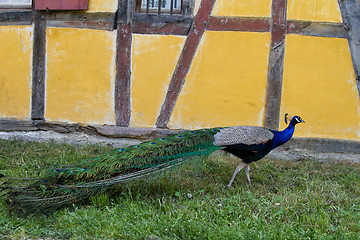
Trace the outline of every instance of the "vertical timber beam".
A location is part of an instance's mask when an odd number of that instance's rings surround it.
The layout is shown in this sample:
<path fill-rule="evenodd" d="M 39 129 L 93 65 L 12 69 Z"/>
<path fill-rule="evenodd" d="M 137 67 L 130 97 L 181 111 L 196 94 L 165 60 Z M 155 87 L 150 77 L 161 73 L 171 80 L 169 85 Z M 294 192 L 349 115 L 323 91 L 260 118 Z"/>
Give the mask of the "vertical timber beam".
<path fill-rule="evenodd" d="M 44 120 L 45 106 L 45 87 L 46 65 L 46 12 L 42 11 L 35 11 L 34 16 L 34 29 L 33 52 L 33 60 L 32 77 L 32 87 L 31 110 L 31 119 L 36 120 Z"/>
<path fill-rule="evenodd" d="M 266 128 L 277 129 L 279 128 L 280 111 L 281 101 L 282 88 L 283 72 L 284 58 L 285 48 L 285 39 L 287 27 L 287 0 L 273 0 L 272 5 L 272 14 L 271 35 L 271 39 L 268 70 L 267 82 L 266 97 L 265 108 L 264 125 Z"/>
<path fill-rule="evenodd" d="M 355 74 L 357 87 L 360 98 L 360 2 L 357 0 L 339 0 L 339 5 L 342 17 L 344 23 L 350 51 L 354 70 Z"/>
<path fill-rule="evenodd" d="M 134 12 L 134 6 L 132 0 L 119 0 L 118 5 L 117 19 L 116 20 L 117 34 L 116 47 L 117 45 L 116 64 L 115 93 L 115 109 L 116 125 L 125 127 L 129 126 L 130 122 L 131 113 L 130 102 L 131 72 L 131 56 L 132 34 L 132 24 Z"/>
<path fill-rule="evenodd" d="M 192 60 L 195 54 L 200 41 L 209 21 L 212 9 L 216 0 L 202 0 L 198 11 L 195 17 L 184 45 L 182 52 L 172 76 L 164 102 L 161 108 L 160 113 L 155 124 L 159 128 L 166 128 L 171 115 L 175 106 L 178 97 L 184 84 L 186 76 L 190 68 Z"/>

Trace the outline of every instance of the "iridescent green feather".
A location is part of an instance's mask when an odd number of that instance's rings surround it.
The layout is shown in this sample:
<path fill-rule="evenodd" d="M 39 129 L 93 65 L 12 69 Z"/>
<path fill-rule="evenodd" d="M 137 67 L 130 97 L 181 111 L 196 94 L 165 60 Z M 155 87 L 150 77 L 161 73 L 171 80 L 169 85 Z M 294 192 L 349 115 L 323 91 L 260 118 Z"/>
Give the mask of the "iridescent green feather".
<path fill-rule="evenodd" d="M 44 178 L 37 180 L 25 187 L 11 186 L 2 187 L 8 189 L 7 200 L 10 209 L 26 212 L 39 212 L 44 213 L 51 212 L 62 207 L 111 190 L 114 185 L 147 176 L 155 172 L 175 166 L 184 160 L 196 156 L 207 155 L 219 149 L 219 147 L 213 145 L 214 138 L 214 134 L 218 132 L 221 128 L 213 128 L 190 131 L 179 134 L 157 139 L 132 146 L 115 150 L 108 153 L 93 158 L 81 160 L 77 166 L 62 168 L 56 168 L 47 170 L 44 174 Z"/>

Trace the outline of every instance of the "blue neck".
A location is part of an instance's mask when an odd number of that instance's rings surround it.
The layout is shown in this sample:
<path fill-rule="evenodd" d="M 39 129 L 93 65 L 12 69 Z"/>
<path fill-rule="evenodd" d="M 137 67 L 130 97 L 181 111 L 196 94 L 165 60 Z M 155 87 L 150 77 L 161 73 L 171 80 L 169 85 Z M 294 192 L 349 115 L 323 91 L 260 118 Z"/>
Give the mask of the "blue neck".
<path fill-rule="evenodd" d="M 289 141 L 293 135 L 295 128 L 295 123 L 292 121 L 291 121 L 288 126 L 287 128 L 282 131 L 271 131 L 274 133 L 273 144 L 272 148 L 274 148 L 283 144 Z"/>

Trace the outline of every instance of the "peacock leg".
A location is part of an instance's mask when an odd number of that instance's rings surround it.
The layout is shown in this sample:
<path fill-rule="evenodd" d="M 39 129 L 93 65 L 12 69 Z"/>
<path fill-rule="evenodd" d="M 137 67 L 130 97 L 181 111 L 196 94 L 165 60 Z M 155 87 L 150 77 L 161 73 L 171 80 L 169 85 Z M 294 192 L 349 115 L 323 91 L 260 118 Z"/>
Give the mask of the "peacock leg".
<path fill-rule="evenodd" d="M 236 167 L 236 168 L 230 181 L 228 185 L 226 186 L 230 188 L 235 178 L 235 177 L 240 170 L 246 166 L 247 166 L 249 165 L 242 162 Z"/>
<path fill-rule="evenodd" d="M 248 181 L 250 186 L 252 185 L 251 182 L 249 173 L 250 171 L 250 166 L 248 163 L 245 170 Z"/>

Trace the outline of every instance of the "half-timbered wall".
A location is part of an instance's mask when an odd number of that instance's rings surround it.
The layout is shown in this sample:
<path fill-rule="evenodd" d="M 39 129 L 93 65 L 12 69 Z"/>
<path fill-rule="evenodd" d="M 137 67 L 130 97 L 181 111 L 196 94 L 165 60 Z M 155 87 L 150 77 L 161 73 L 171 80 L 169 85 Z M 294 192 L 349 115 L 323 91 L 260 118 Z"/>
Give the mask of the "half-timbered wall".
<path fill-rule="evenodd" d="M 0 117 L 5 121 L 16 119 L 46 123 L 79 123 L 83 125 L 111 125 L 132 128 L 156 128 L 189 129 L 218 126 L 241 125 L 257 125 L 276 129 L 285 127 L 283 119 L 285 113 L 300 115 L 307 123 L 296 130 L 296 137 L 342 139 L 360 141 L 360 44 L 360 3 L 356 0 L 254 0 L 250 1 L 228 0 L 183 0 L 189 6 L 184 14 L 148 13 L 135 12 L 137 0 L 89 0 L 88 11 L 61 11 L 7 8 L 0 10 Z"/>

